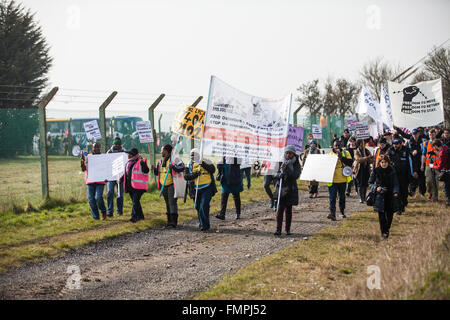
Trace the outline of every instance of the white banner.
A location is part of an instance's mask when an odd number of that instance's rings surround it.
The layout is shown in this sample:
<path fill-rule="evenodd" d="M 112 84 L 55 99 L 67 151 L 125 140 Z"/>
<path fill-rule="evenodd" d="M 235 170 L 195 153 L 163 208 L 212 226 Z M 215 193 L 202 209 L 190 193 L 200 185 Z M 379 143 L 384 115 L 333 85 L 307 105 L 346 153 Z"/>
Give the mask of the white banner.
<path fill-rule="evenodd" d="M 369 135 L 375 138 L 379 137 L 378 136 L 378 127 L 377 123 L 371 123 L 369 126 Z"/>
<path fill-rule="evenodd" d="M 381 115 L 379 110 L 380 110 L 378 103 L 372 98 L 372 96 L 368 90 L 364 87 L 363 87 L 360 94 L 357 107 L 356 108 L 356 113 L 359 114 L 368 114 L 374 121 L 378 121 L 380 119 Z"/>
<path fill-rule="evenodd" d="M 283 155 L 287 137 L 292 95 L 279 99 L 268 99 L 249 95 L 230 86 L 213 75 L 211 79 L 208 107 L 206 114 L 202 145 L 203 154 L 215 156 L 226 156 L 256 160 L 279 161 Z"/>
<path fill-rule="evenodd" d="M 152 129 L 150 121 L 137 121 L 136 124 L 136 128 L 139 135 L 140 143 L 149 143 L 154 142 Z"/>
<path fill-rule="evenodd" d="M 436 125 L 444 121 L 442 86 L 441 79 L 425 81 L 412 85 L 406 85 L 388 81 L 389 87 L 389 95 L 391 102 L 393 119 L 393 123 L 398 127 L 415 128 L 422 126 L 431 126 Z"/>
<path fill-rule="evenodd" d="M 312 128 L 311 129 L 313 136 L 314 139 L 322 139 L 322 126 L 321 128 L 320 124 L 312 124 Z"/>
<path fill-rule="evenodd" d="M 389 127 L 389 129 L 393 129 L 393 122 L 392 113 L 389 95 L 387 91 L 385 90 L 383 86 L 381 86 L 380 101 L 380 109 L 381 119 L 380 119 L 385 125 Z"/>
<path fill-rule="evenodd" d="M 323 182 L 332 183 L 338 157 L 336 155 L 326 154 L 309 154 L 307 158 L 304 166 L 301 173 L 300 180 L 304 180 L 309 181 L 315 180 L 319 182 Z"/>
<path fill-rule="evenodd" d="M 125 166 L 128 159 L 128 154 L 122 152 L 118 153 L 101 154 L 95 155 L 89 154 L 87 160 L 88 178 L 88 182 L 101 182 L 106 180 L 110 181 L 114 181 L 119 180 L 125 171 Z"/>
<path fill-rule="evenodd" d="M 98 125 L 97 120 L 93 120 L 88 122 L 83 123 L 84 129 L 86 133 L 86 136 L 87 140 L 100 140 L 101 138 L 101 134 Z"/>

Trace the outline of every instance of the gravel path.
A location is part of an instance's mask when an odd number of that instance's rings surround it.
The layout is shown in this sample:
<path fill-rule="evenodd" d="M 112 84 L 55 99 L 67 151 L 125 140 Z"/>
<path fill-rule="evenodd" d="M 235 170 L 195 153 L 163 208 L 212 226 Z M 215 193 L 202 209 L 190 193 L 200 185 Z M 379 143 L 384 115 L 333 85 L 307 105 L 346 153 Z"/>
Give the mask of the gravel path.
<path fill-rule="evenodd" d="M 206 233 L 198 231 L 198 220 L 181 223 L 177 229 L 168 229 L 158 228 L 105 240 L 73 251 L 61 257 L 33 264 L 28 264 L 0 275 L 0 299 L 183 299 L 191 297 L 197 292 L 203 291 L 218 281 L 226 274 L 232 273 L 238 269 L 275 251 L 282 249 L 296 241 L 301 241 L 324 227 L 338 223 L 326 219 L 328 212 L 328 195 L 324 187 L 318 199 L 309 199 L 304 191 L 300 193 L 300 205 L 293 208 L 292 235 L 277 237 L 273 235 L 276 223 L 275 214 L 268 206 L 268 201 L 253 203 L 242 208 L 241 220 L 235 220 L 234 210 L 228 210 L 225 222 L 211 216 L 211 230 Z M 79 266 L 81 274 L 81 289 L 66 289 L 66 282 L 70 275 L 67 271 L 69 265 Z M 354 195 L 347 199 L 347 216 L 353 212 L 364 210 L 366 206 L 360 204 Z"/>

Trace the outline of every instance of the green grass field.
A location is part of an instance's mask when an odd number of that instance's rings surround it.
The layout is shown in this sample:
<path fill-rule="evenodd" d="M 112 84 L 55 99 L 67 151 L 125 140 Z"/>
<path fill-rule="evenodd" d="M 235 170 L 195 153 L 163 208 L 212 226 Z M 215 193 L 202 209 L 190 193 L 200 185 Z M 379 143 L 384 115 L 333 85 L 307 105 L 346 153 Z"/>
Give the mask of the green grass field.
<path fill-rule="evenodd" d="M 86 186 L 84 180 L 84 173 L 80 173 L 80 163 L 78 158 L 50 156 L 49 161 L 50 201 L 46 203 L 41 203 L 40 168 L 39 157 L 22 157 L 12 160 L 0 160 L 0 169 L 5 173 L 2 179 L 3 186 L 0 193 L 0 271 L 27 261 L 37 260 L 57 255 L 71 248 L 110 237 L 163 225 L 166 220 L 164 199 L 159 197 L 159 189 L 144 194 L 141 201 L 146 219 L 135 224 L 130 223 L 131 203 L 129 196 L 125 194 L 124 209 L 124 216 L 111 218 L 104 221 L 93 221 L 87 201 Z M 263 177 L 257 178 L 253 177 L 251 190 L 246 189 L 241 195 L 243 205 L 253 202 L 267 200 L 267 196 L 263 188 Z M 188 198 L 187 202 L 178 201 L 180 221 L 197 218 L 196 212 L 193 208 L 193 202 Z M 211 202 L 211 213 L 220 209 L 220 186 L 219 191 Z M 229 208 L 234 208 L 234 202 L 229 200 Z M 298 183 L 303 186 L 303 182 Z"/>

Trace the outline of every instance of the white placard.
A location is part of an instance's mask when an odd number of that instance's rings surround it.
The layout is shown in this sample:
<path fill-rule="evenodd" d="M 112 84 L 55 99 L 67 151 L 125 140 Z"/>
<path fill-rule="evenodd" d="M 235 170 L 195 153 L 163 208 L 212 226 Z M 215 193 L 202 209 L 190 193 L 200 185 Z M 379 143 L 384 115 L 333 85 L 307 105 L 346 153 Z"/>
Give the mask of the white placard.
<path fill-rule="evenodd" d="M 306 161 L 301 174 L 300 180 L 304 180 L 309 181 L 315 180 L 319 182 L 323 182 L 332 183 L 337 162 L 337 155 L 327 154 L 309 154 L 306 159 Z"/>
<path fill-rule="evenodd" d="M 136 128 L 139 135 L 140 143 L 150 143 L 154 142 L 152 129 L 150 121 L 137 121 L 136 124 Z"/>
<path fill-rule="evenodd" d="M 442 90 L 442 83 L 440 79 L 420 82 L 413 85 L 407 85 L 388 81 L 389 96 L 391 103 L 391 107 L 393 119 L 393 123 L 398 127 L 415 128 L 419 127 L 432 126 L 436 125 L 444 121 L 443 101 Z"/>
<path fill-rule="evenodd" d="M 368 139 L 370 136 L 368 123 L 365 121 L 361 122 L 355 122 L 355 131 L 357 139 Z"/>
<path fill-rule="evenodd" d="M 125 166 L 127 162 L 128 156 L 127 154 L 122 152 L 123 153 L 115 153 L 103 154 L 95 155 L 89 154 L 87 159 L 88 163 L 87 170 L 88 168 L 88 182 L 101 182 L 106 180 L 111 181 L 118 181 L 123 174 L 125 170 Z"/>
<path fill-rule="evenodd" d="M 83 123 L 84 129 L 86 133 L 87 140 L 99 140 L 102 138 L 101 135 L 98 125 L 97 120 L 93 120 L 88 122 Z"/>
<path fill-rule="evenodd" d="M 316 139 L 322 139 L 322 127 L 318 124 L 312 124 L 312 130 L 313 138 Z"/>

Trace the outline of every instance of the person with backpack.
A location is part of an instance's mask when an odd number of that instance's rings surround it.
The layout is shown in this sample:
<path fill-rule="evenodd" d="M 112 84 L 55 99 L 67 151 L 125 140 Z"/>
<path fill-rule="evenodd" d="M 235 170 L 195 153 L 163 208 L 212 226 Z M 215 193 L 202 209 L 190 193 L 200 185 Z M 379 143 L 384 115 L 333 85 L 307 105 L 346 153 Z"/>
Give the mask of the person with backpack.
<path fill-rule="evenodd" d="M 217 192 L 215 181 L 213 175 L 216 169 L 213 163 L 207 159 L 203 159 L 200 162 L 200 154 L 197 148 L 193 148 L 190 153 L 190 161 L 186 169 L 185 167 L 184 178 L 188 183 L 189 195 L 194 201 L 194 206 L 197 212 L 199 221 L 199 227 L 201 231 L 208 231 L 210 228 L 210 221 L 209 217 L 210 211 L 210 202 L 212 198 Z"/>
<path fill-rule="evenodd" d="M 214 217 L 225 221 L 225 216 L 227 205 L 228 200 L 230 193 L 234 196 L 233 197 L 236 209 L 236 219 L 240 219 L 241 211 L 241 204 L 240 193 L 243 192 L 243 185 L 242 176 L 243 172 L 240 168 L 240 165 L 237 158 L 227 157 L 223 157 L 222 162 L 217 164 L 217 168 L 218 172 L 217 180 L 220 181 L 222 187 L 221 190 L 221 212 Z"/>
<path fill-rule="evenodd" d="M 380 229 L 383 239 L 387 239 L 389 237 L 390 229 L 392 223 L 394 212 L 398 210 L 396 207 L 396 202 L 393 198 L 398 198 L 399 188 L 399 184 L 396 172 L 394 168 L 389 164 L 391 163 L 389 158 L 386 154 L 380 155 L 379 166 L 374 168 L 369 179 L 369 187 L 375 192 L 374 211 L 378 212 L 379 218 Z"/>
<path fill-rule="evenodd" d="M 433 169 L 437 171 L 444 176 L 440 179 L 444 184 L 444 191 L 447 199 L 446 204 L 448 207 L 450 204 L 450 148 L 446 145 L 442 143 L 438 138 L 433 142 L 433 146 L 439 154 L 440 161 L 439 165 Z"/>
<path fill-rule="evenodd" d="M 132 208 L 131 217 L 130 221 L 134 223 L 140 220 L 144 220 L 144 216 L 140 200 L 142 196 L 148 189 L 148 173 L 151 171 L 147 164 L 147 159 L 140 156 L 137 148 L 132 148 L 131 150 L 127 151 L 128 155 L 128 159 L 127 163 L 125 167 L 125 173 L 122 179 L 124 186 L 124 192 L 129 193 L 132 201 Z"/>
<path fill-rule="evenodd" d="M 275 177 L 277 181 L 276 184 L 274 197 L 278 197 L 280 194 L 280 201 L 278 204 L 276 220 L 277 220 L 276 232 L 273 234 L 280 237 L 282 228 L 283 217 L 284 213 L 286 217 L 285 227 L 286 235 L 291 235 L 290 229 L 292 218 L 292 207 L 298 204 L 299 200 L 298 193 L 297 179 L 300 177 L 301 169 L 299 158 L 296 154 L 295 146 L 289 145 L 285 147 L 284 152 L 283 161 L 278 172 Z"/>
<path fill-rule="evenodd" d="M 162 192 L 166 205 L 167 227 L 177 227 L 178 217 L 178 213 L 177 198 L 175 198 L 175 184 L 176 174 L 184 172 L 185 168 L 183 161 L 178 157 L 172 154 L 173 147 L 169 144 L 166 144 L 162 149 L 161 153 L 162 157 L 155 168 L 152 164 L 152 169 L 157 179 L 157 186 Z"/>

